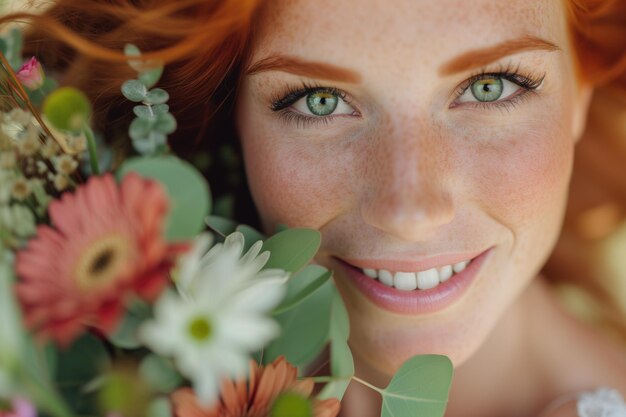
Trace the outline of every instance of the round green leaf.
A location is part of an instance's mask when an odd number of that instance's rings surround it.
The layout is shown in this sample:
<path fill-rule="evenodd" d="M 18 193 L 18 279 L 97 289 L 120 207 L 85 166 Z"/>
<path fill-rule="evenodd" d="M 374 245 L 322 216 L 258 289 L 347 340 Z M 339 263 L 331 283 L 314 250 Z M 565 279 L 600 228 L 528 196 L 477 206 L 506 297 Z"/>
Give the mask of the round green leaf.
<path fill-rule="evenodd" d="M 383 400 L 381 417 L 427 416 L 432 417 L 442 417 L 445 413 L 453 371 L 452 363 L 448 357 L 441 355 L 417 355 L 406 361 L 396 373 L 387 387 L 381 393 Z"/>
<path fill-rule="evenodd" d="M 145 177 L 152 178 L 162 183 L 166 190 L 170 199 L 170 211 L 167 222 L 166 235 L 167 240 L 179 240 L 192 238 L 204 228 L 204 220 L 210 210 L 211 199 L 208 185 L 204 178 L 192 165 L 177 158 L 169 156 L 161 157 L 140 157 L 127 160 L 120 168 L 117 175 L 121 178 L 128 173 L 134 171 Z"/>
<path fill-rule="evenodd" d="M 308 265 L 302 270 L 290 278 L 287 285 L 287 293 L 281 304 L 274 310 L 274 314 L 279 314 L 293 308 L 309 296 L 325 283 L 326 283 L 333 273 L 322 266 L 316 265 Z"/>
<path fill-rule="evenodd" d="M 168 112 L 169 110 L 169 105 L 165 104 L 154 104 L 156 105 L 152 105 L 152 111 L 153 111 L 155 115 L 164 114 Z"/>
<path fill-rule="evenodd" d="M 158 82 L 162 75 L 163 70 L 163 66 L 158 66 L 158 67 L 151 69 L 143 71 L 139 74 L 139 80 L 146 88 L 150 88 Z"/>
<path fill-rule="evenodd" d="M 205 217 L 205 223 L 210 229 L 219 234 L 223 236 L 227 236 L 237 230 L 237 223 L 230 219 L 223 217 L 212 215 Z"/>
<path fill-rule="evenodd" d="M 247 251 L 253 244 L 260 240 L 264 240 L 266 237 L 261 233 L 255 229 L 249 226 L 245 225 L 238 225 L 235 230 L 240 232 L 244 235 L 245 241 L 243 252 Z"/>
<path fill-rule="evenodd" d="M 157 115 L 156 121 L 154 125 L 154 129 L 165 134 L 170 134 L 174 132 L 177 127 L 177 123 L 175 117 L 170 113 L 165 113 Z"/>
<path fill-rule="evenodd" d="M 140 118 L 147 119 L 154 119 L 156 118 L 156 114 L 154 112 L 149 106 L 145 105 L 138 105 L 133 107 L 133 111 L 136 116 Z"/>
<path fill-rule="evenodd" d="M 123 83 L 121 91 L 122 90 L 123 95 L 130 101 L 139 102 L 144 101 L 147 97 L 148 92 L 146 87 L 140 81 L 136 80 L 128 80 Z"/>
<path fill-rule="evenodd" d="M 281 335 L 267 346 L 263 355 L 264 364 L 270 363 L 278 357 L 283 354 L 289 362 L 299 367 L 306 366 L 320 353 L 325 346 L 328 339 L 333 286 L 328 280 L 326 283 L 305 300 L 292 309 L 275 317 L 282 329 Z"/>
<path fill-rule="evenodd" d="M 169 99 L 169 94 L 164 90 L 159 88 L 155 88 L 157 89 L 150 90 L 146 95 L 143 101 L 148 104 L 161 104 L 166 103 Z"/>
<path fill-rule="evenodd" d="M 152 129 L 154 121 L 149 119 L 143 118 L 135 118 L 131 123 L 129 127 L 129 135 L 133 140 L 137 140 L 143 137 L 146 137 Z"/>
<path fill-rule="evenodd" d="M 154 354 L 150 354 L 142 360 L 139 370 L 142 379 L 149 383 L 154 390 L 164 393 L 168 393 L 172 391 L 182 383 L 182 377 L 176 370 L 171 362 L 164 358 Z"/>
<path fill-rule="evenodd" d="M 263 250 L 269 250 L 271 254 L 270 258 L 265 266 L 266 269 L 275 268 L 279 268 L 289 272 L 295 272 L 299 270 L 312 260 L 318 249 L 321 243 L 321 235 L 318 231 L 311 229 L 289 229 L 272 236 L 264 243 Z"/>

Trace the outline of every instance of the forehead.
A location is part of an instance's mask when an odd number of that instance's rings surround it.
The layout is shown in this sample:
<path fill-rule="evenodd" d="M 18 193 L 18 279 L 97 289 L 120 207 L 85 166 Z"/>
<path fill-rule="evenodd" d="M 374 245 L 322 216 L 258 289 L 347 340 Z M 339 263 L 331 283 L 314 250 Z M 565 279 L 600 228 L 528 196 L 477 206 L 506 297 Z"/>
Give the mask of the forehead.
<path fill-rule="evenodd" d="M 561 0 L 335 0 L 267 0 L 258 16 L 254 42 L 252 60 L 276 53 L 293 55 L 345 64 L 349 66 L 373 60 L 390 64 L 440 62 L 457 54 L 473 49 L 491 46 L 502 41 L 528 35 L 544 38 L 565 49 L 567 41 L 564 8 Z"/>

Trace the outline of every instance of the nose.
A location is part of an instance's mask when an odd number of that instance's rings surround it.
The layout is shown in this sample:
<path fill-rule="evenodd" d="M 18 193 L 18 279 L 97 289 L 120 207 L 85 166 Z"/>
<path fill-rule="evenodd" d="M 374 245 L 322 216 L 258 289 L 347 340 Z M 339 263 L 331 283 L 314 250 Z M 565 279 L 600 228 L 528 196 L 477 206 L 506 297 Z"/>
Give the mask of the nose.
<path fill-rule="evenodd" d="M 416 242 L 430 240 L 441 227 L 451 222 L 455 216 L 454 200 L 447 184 L 451 184 L 451 164 L 446 148 L 442 143 L 428 139 L 418 139 L 405 136 L 378 141 L 373 152 L 377 156 L 369 159 L 364 190 L 361 195 L 360 212 L 364 222 L 404 241 Z"/>

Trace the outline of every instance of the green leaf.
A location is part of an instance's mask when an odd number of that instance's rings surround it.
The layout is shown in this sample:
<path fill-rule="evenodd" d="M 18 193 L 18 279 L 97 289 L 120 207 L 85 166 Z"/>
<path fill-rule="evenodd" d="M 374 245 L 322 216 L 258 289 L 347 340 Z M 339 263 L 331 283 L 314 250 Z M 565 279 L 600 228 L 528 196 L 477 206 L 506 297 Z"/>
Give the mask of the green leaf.
<path fill-rule="evenodd" d="M 210 215 L 205 218 L 205 224 L 211 229 L 222 235 L 226 236 L 232 233 L 237 230 L 237 223 L 230 219 L 214 215 Z"/>
<path fill-rule="evenodd" d="M 140 72 L 139 76 L 139 80 L 146 88 L 150 88 L 156 84 L 162 76 L 163 70 L 163 65 L 155 68 L 147 70 Z"/>
<path fill-rule="evenodd" d="M 155 119 L 156 115 L 153 110 L 149 107 L 151 106 L 143 105 L 138 105 L 133 107 L 133 111 L 136 116 L 140 118 L 147 119 Z"/>
<path fill-rule="evenodd" d="M 134 140 L 138 140 L 142 138 L 147 137 L 154 125 L 154 121 L 149 119 L 143 118 L 135 118 L 131 123 L 129 127 L 129 136 Z"/>
<path fill-rule="evenodd" d="M 140 157 L 127 160 L 120 168 L 117 174 L 120 179 L 130 172 L 134 171 L 145 177 L 152 178 L 163 184 L 170 199 L 170 211 L 167 222 L 166 235 L 167 240 L 181 240 L 193 238 L 204 228 L 204 220 L 210 211 L 211 198 L 208 184 L 202 175 L 190 164 L 178 158 L 170 156 L 160 157 Z"/>
<path fill-rule="evenodd" d="M 174 132 L 177 128 L 177 124 L 176 120 L 172 114 L 167 113 L 157 115 L 156 121 L 153 128 L 156 130 L 165 134 L 170 134 Z"/>
<path fill-rule="evenodd" d="M 148 417 L 172 417 L 172 407 L 170 401 L 166 398 L 157 398 L 152 401 L 149 406 L 148 411 Z"/>
<path fill-rule="evenodd" d="M 146 87 L 138 80 L 128 80 L 123 83 L 121 90 L 124 96 L 129 100 L 135 102 L 141 102 L 147 99 L 148 92 Z"/>
<path fill-rule="evenodd" d="M 289 362 L 299 367 L 305 366 L 318 356 L 325 346 L 328 339 L 333 286 L 328 280 L 326 283 L 305 300 L 292 309 L 275 317 L 282 329 L 282 334 L 265 348 L 262 362 L 266 364 L 271 362 L 283 354 Z"/>
<path fill-rule="evenodd" d="M 332 274 L 332 272 L 321 266 L 317 265 L 308 265 L 301 271 L 291 277 L 288 282 L 287 287 L 287 293 L 281 304 L 274 310 L 273 314 L 279 314 L 284 312 L 293 308 L 313 293 L 320 287 L 328 281 Z"/>
<path fill-rule="evenodd" d="M 151 310 L 148 306 L 143 304 L 139 301 L 134 303 L 134 307 L 129 308 L 117 329 L 109 337 L 110 340 L 115 346 L 126 349 L 137 349 L 142 345 L 137 336 L 137 332 L 140 325 L 151 316 Z"/>
<path fill-rule="evenodd" d="M 94 402 L 87 401 L 87 397 L 83 391 L 84 387 L 91 381 L 102 374 L 110 365 L 108 354 L 101 341 L 94 336 L 89 334 L 85 334 L 67 349 L 59 351 L 57 371 L 55 377 L 56 385 L 59 389 L 71 408 L 79 414 L 92 415 L 96 412 Z"/>
<path fill-rule="evenodd" d="M 154 113 L 154 114 L 158 115 L 167 113 L 169 110 L 169 105 L 165 104 L 154 104 L 156 105 L 152 105 L 152 109 Z"/>
<path fill-rule="evenodd" d="M 397 372 L 387 387 L 381 393 L 383 400 L 381 417 L 394 417 L 417 416 L 442 417 L 445 412 L 453 371 L 452 363 L 448 357 L 441 355 L 418 355 L 407 360 Z"/>
<path fill-rule="evenodd" d="M 347 342 L 349 335 L 349 318 L 343 300 L 339 294 L 335 289 L 331 311 L 329 336 L 330 346 L 330 352 L 331 372 L 333 377 L 338 378 L 333 381 L 326 384 L 319 395 L 320 400 L 333 397 L 341 400 L 355 372 L 353 357 Z"/>
<path fill-rule="evenodd" d="M 255 243 L 260 240 L 264 240 L 266 237 L 261 233 L 255 229 L 247 225 L 240 225 L 236 227 L 236 230 L 240 232 L 244 235 L 245 241 L 244 247 L 243 251 L 245 252 Z"/>
<path fill-rule="evenodd" d="M 263 250 L 269 250 L 271 254 L 270 258 L 265 266 L 266 269 L 273 268 L 279 268 L 289 272 L 296 272 L 312 260 L 318 249 L 321 243 L 321 235 L 318 231 L 311 229 L 289 229 L 272 236 L 264 243 Z"/>
<path fill-rule="evenodd" d="M 152 388 L 157 391 L 163 393 L 168 393 L 172 391 L 182 383 L 182 378 L 173 365 L 170 360 L 164 358 L 154 354 L 150 354 L 141 361 L 139 372 L 143 380 L 149 383 Z"/>
<path fill-rule="evenodd" d="M 166 103 L 169 99 L 169 94 L 165 90 L 158 88 L 151 90 L 145 95 L 144 102 L 148 104 L 161 104 Z"/>
<path fill-rule="evenodd" d="M 127 43 L 124 48 L 124 53 L 125 55 L 130 57 L 137 56 L 141 56 L 141 52 L 139 48 L 135 45 L 131 43 Z"/>

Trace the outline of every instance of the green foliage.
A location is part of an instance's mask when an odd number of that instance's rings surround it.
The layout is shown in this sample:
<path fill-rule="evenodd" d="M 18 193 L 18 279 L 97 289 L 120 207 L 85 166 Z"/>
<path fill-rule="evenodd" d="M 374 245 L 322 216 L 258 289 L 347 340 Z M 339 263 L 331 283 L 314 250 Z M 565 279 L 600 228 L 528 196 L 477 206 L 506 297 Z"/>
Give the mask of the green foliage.
<path fill-rule="evenodd" d="M 322 399 L 334 397 L 341 400 L 355 372 L 353 357 L 347 342 L 350 330 L 349 318 L 343 300 L 339 294 L 335 289 L 331 311 L 329 335 L 331 372 L 333 377 L 333 381 L 326 384 L 318 396 Z"/>
<path fill-rule="evenodd" d="M 122 94 L 131 101 L 141 103 L 132 109 L 136 117 L 129 127 L 129 134 L 135 150 L 142 155 L 154 155 L 167 150 L 167 135 L 172 134 L 177 128 L 177 123 L 174 117 L 169 111 L 169 106 L 165 104 L 169 99 L 169 94 L 164 90 L 159 88 L 151 89 L 159 80 L 163 72 L 163 65 L 155 63 L 145 63 L 140 59 L 130 59 L 128 64 L 138 72 L 138 79 L 127 80 L 122 86 Z M 141 52 L 135 45 L 127 44 L 125 48 L 125 54 L 129 57 L 141 58 Z"/>
<path fill-rule="evenodd" d="M 63 396 L 72 409 L 81 414 L 95 413 L 95 403 L 85 391 L 86 386 L 110 366 L 108 354 L 100 340 L 89 334 L 85 334 L 67 349 L 58 351 L 58 364 L 55 375 L 55 383 L 60 389 Z"/>
<path fill-rule="evenodd" d="M 311 261 L 319 248 L 321 241 L 321 235 L 318 231 L 311 229 L 295 229 L 289 229 L 274 235 L 264 242 L 263 250 L 269 250 L 271 254 L 270 258 L 265 266 L 266 269 L 275 268 L 280 268 L 290 272 L 296 272 Z"/>
<path fill-rule="evenodd" d="M 154 354 L 150 354 L 142 360 L 139 371 L 142 379 L 148 382 L 155 391 L 166 394 L 171 392 L 183 382 L 182 377 L 176 370 L 174 366 L 170 360 Z"/>
<path fill-rule="evenodd" d="M 170 200 L 170 212 L 167 219 L 166 236 L 167 240 L 185 240 L 195 237 L 204 227 L 204 220 L 210 211 L 211 199 L 208 184 L 204 178 L 192 165 L 178 158 L 167 156 L 159 157 L 139 157 L 126 160 L 119 170 L 117 174 L 120 179 L 130 172 L 134 171 L 145 177 L 157 180 L 165 187 Z"/>
<path fill-rule="evenodd" d="M 163 398 L 158 398 L 153 400 L 150 404 L 148 408 L 148 412 L 147 417 L 172 417 L 172 409 L 170 401 L 165 397 Z"/>
<path fill-rule="evenodd" d="M 125 349 L 136 349 L 140 347 L 141 343 L 137 336 L 137 332 L 140 325 L 146 320 L 152 316 L 151 307 L 143 301 L 136 299 L 131 305 L 115 332 L 109 336 L 109 340 L 117 347 Z"/>
<path fill-rule="evenodd" d="M 274 314 L 280 314 L 293 308 L 303 301 L 328 281 L 332 273 L 322 266 L 316 265 L 308 265 L 302 270 L 290 278 L 287 285 L 287 293 L 281 304 L 274 310 Z"/>
<path fill-rule="evenodd" d="M 453 366 L 448 357 L 440 355 L 418 355 L 407 360 L 397 372 L 387 387 L 381 393 L 383 400 L 381 417 L 394 417 L 417 416 L 442 417 L 445 412 L 453 371 Z"/>
<path fill-rule="evenodd" d="M 311 362 L 323 349 L 328 339 L 332 297 L 334 289 L 332 282 L 328 281 L 295 307 L 281 314 L 275 316 L 282 329 L 281 335 L 267 346 L 263 355 L 263 363 L 270 363 L 281 355 L 285 355 L 286 359 L 295 366 L 302 367 Z"/>
<path fill-rule="evenodd" d="M 267 239 L 264 235 L 255 229 L 249 226 L 245 225 L 240 225 L 236 227 L 236 231 L 240 232 L 244 235 L 245 241 L 244 247 L 243 251 L 245 252 L 255 243 L 260 240 Z"/>
<path fill-rule="evenodd" d="M 238 227 L 236 222 L 230 219 L 224 217 L 213 215 L 205 217 L 204 221 L 207 226 L 212 230 L 217 233 L 225 237 L 226 236 L 234 232 Z"/>
<path fill-rule="evenodd" d="M 21 30 L 14 26 L 10 31 L 0 38 L 0 51 L 6 58 L 9 64 L 14 71 L 19 71 L 23 61 L 22 59 L 23 37 Z"/>

